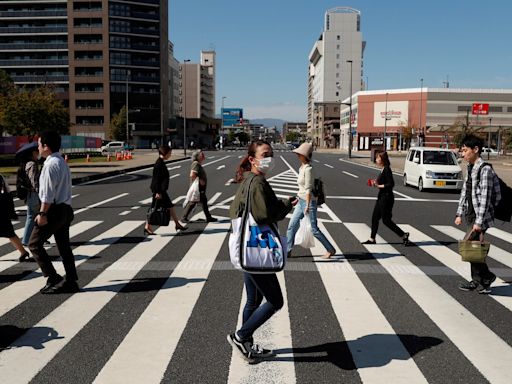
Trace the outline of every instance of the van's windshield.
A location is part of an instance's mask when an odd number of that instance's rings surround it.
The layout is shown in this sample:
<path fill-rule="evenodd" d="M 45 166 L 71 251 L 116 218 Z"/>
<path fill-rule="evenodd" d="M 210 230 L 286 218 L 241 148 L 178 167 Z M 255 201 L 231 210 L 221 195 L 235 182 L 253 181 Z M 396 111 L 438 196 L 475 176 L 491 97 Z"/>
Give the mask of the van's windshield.
<path fill-rule="evenodd" d="M 456 165 L 456 161 L 453 154 L 448 151 L 423 151 L 423 164 L 428 164 L 449 165 Z"/>

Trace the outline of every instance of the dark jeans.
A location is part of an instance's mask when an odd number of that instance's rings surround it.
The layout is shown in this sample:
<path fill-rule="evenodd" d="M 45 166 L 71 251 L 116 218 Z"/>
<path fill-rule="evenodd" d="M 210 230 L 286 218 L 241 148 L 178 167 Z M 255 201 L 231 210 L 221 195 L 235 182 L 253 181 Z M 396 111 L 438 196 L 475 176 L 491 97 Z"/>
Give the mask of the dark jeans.
<path fill-rule="evenodd" d="M 29 244 L 29 248 L 42 271 L 45 277 L 55 277 L 57 273 L 44 247 L 44 243 L 53 235 L 55 239 L 66 273 L 66 280 L 71 282 L 78 280 L 74 256 L 70 245 L 69 230 L 70 224 L 74 217 L 72 207 L 66 204 L 52 204 L 47 214 L 48 223 L 43 226 L 36 225 L 30 237 Z"/>
<path fill-rule="evenodd" d="M 471 262 L 471 274 L 472 280 L 482 285 L 482 286 L 486 286 L 490 284 L 493 278 L 494 280 L 495 274 L 490 271 L 486 263 L 477 263 Z M 485 230 L 479 233 L 471 231 L 475 220 L 467 222 L 467 230 L 465 238 L 468 240 L 478 240 L 483 241 Z"/>
<path fill-rule="evenodd" d="M 376 237 L 379 225 L 379 220 L 382 219 L 383 223 L 396 234 L 401 237 L 403 237 L 404 233 L 392 220 L 392 210 L 394 203 L 394 197 L 392 193 L 386 193 L 379 195 L 374 208 L 372 216 L 371 237 L 373 240 Z"/>
<path fill-rule="evenodd" d="M 242 340 L 248 340 L 252 339 L 253 333 L 270 318 L 275 313 L 283 307 L 283 298 L 280 286 L 276 274 L 251 274 L 244 271 L 244 281 L 246 289 L 247 301 L 243 311 L 243 323 L 241 328 L 237 331 L 238 337 Z M 267 300 L 261 305 L 263 298 Z"/>
<path fill-rule="evenodd" d="M 210 219 L 211 215 L 208 208 L 208 203 L 206 195 L 206 191 L 204 188 L 204 190 L 200 188 L 200 202 L 202 205 L 203 211 L 206 217 L 206 219 Z M 183 217 L 183 218 L 188 220 L 190 214 L 194 208 L 197 204 L 197 202 L 188 202 L 184 210 Z"/>

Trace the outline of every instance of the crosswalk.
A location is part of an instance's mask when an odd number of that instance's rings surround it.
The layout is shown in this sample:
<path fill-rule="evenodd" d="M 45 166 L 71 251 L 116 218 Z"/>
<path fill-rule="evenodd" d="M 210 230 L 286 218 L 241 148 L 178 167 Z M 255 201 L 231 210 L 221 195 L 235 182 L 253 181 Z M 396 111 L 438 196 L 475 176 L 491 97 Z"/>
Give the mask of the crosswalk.
<path fill-rule="evenodd" d="M 512 253 L 512 234 L 504 228 L 492 228 L 487 237 L 492 245 L 487 262 L 498 277 L 489 296 L 457 290 L 458 282 L 470 278 L 469 265 L 461 261 L 457 251 L 457 241 L 464 233 L 456 226 L 421 223 L 398 223 L 410 236 L 414 246 L 404 247 L 391 232 L 383 229 L 375 245 L 361 245 L 371 232 L 367 222 L 343 222 L 326 203 L 319 210 L 319 227 L 335 247 L 337 255 L 330 260 L 321 259 L 324 251 L 320 244 L 310 249 L 296 249 L 284 272 L 278 274 L 284 298 L 284 307 L 256 333 L 255 340 L 262 345 L 274 349 L 276 357 L 254 365 L 247 365 L 225 341 L 226 334 L 235 330 L 241 321 L 245 298 L 242 275 L 230 265 L 228 251 L 229 221 L 226 213 L 233 198 L 215 192 L 210 199 L 212 213 L 221 220 L 215 223 L 195 222 L 188 233 L 175 233 L 172 228 L 157 228 L 157 236 L 141 237 L 143 221 L 127 214 L 118 216 L 117 224 L 102 219 L 90 220 L 78 216 L 70 229 L 81 287 L 78 294 L 46 296 L 37 293 L 45 281 L 35 263 L 18 263 L 17 256 L 5 239 L 0 239 L 0 379 L 4 383 L 51 382 L 137 383 L 213 382 L 236 383 L 307 383 L 312 382 L 383 383 L 474 382 L 509 383 L 512 370 Z M 290 170 L 268 179 L 275 191 L 284 198 L 296 194 L 296 173 Z M 139 209 L 151 202 L 146 199 L 136 202 Z M 17 234 L 23 231 L 21 222 L 16 224 Z M 56 260 L 57 271 L 63 272 L 62 264 Z M 123 199 L 126 195 L 116 195 L 112 200 Z M 204 217 L 200 211 L 191 220 Z M 56 253 L 51 243 L 49 253 Z"/>

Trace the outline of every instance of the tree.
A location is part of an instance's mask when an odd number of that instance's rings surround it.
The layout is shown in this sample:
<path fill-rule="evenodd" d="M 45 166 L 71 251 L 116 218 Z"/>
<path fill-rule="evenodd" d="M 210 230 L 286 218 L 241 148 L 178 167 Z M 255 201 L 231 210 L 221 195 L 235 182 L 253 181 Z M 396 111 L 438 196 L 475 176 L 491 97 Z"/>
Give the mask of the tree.
<path fill-rule="evenodd" d="M 233 130 L 229 130 L 227 137 L 227 141 L 229 145 L 230 144 L 235 140 L 235 132 L 234 134 Z"/>
<path fill-rule="evenodd" d="M 299 141 L 301 137 L 299 132 L 293 131 L 288 131 L 286 135 L 286 141 L 294 142 L 298 142 Z"/>
<path fill-rule="evenodd" d="M 0 126 L 7 132 L 12 135 L 33 135 L 46 130 L 56 131 L 60 134 L 68 134 L 70 125 L 68 110 L 57 97 L 51 86 L 42 86 L 32 90 L 24 89 L 13 92 L 4 98 L 2 105 L 3 112 L 0 116 Z"/>
<path fill-rule="evenodd" d="M 123 106 L 118 113 L 114 114 L 111 119 L 109 129 L 110 138 L 114 140 L 118 140 L 119 141 L 123 140 L 126 136 L 126 106 Z"/>
<path fill-rule="evenodd" d="M 238 140 L 241 144 L 245 145 L 250 141 L 250 137 L 247 133 L 242 131 L 243 132 L 240 132 L 235 135 Z"/>

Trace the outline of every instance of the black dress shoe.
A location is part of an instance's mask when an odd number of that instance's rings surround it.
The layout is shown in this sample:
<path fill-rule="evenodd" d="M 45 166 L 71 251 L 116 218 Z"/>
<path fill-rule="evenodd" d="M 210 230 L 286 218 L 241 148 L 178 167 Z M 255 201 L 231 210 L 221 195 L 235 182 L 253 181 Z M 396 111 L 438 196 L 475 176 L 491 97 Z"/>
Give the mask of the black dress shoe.
<path fill-rule="evenodd" d="M 218 222 L 218 219 L 214 217 L 210 217 L 205 221 L 210 222 Z"/>
<path fill-rule="evenodd" d="M 403 240 L 403 244 L 404 246 L 408 246 L 411 245 L 409 239 L 409 234 L 407 231 L 405 234 L 404 232 Z"/>
<path fill-rule="evenodd" d="M 76 281 L 68 282 L 70 281 L 65 281 L 63 284 L 55 286 L 47 293 L 51 294 L 70 293 L 76 293 L 80 291 L 79 287 Z"/>
<path fill-rule="evenodd" d="M 376 241 L 374 240 L 367 240 L 361 243 L 362 244 L 376 244 Z"/>
<path fill-rule="evenodd" d="M 46 294 L 53 293 L 52 290 L 54 290 L 56 286 L 57 286 L 62 283 L 63 279 L 63 277 L 57 274 L 56 276 L 49 277 L 46 284 L 40 291 L 42 294 Z"/>
<path fill-rule="evenodd" d="M 30 256 L 29 252 L 26 251 L 26 252 L 22 254 L 19 258 L 19 262 L 30 261 Z"/>

